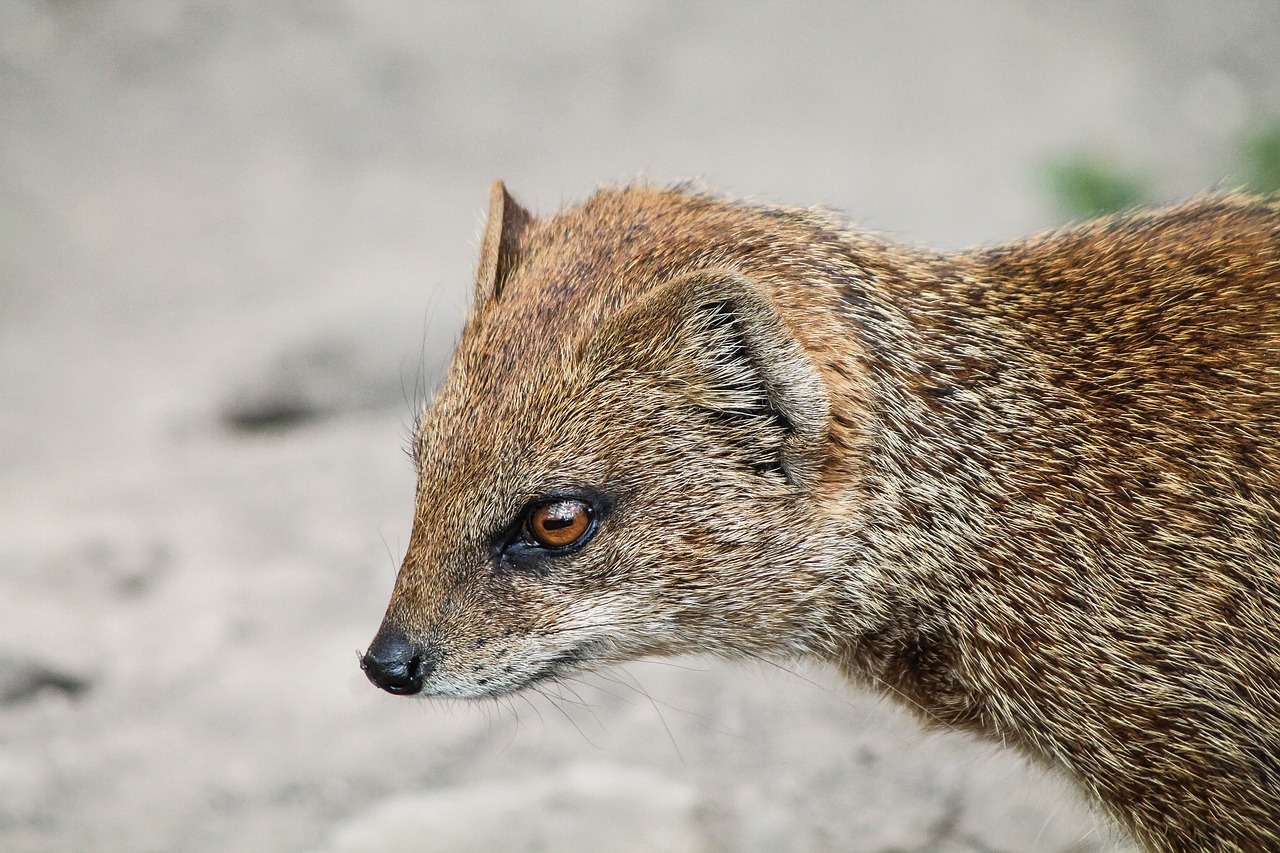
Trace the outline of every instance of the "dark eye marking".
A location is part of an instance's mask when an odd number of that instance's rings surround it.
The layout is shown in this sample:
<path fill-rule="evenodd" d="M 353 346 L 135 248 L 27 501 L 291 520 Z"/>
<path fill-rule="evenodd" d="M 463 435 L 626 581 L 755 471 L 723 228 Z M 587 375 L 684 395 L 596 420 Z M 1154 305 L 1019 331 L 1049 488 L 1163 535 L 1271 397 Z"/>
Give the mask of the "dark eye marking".
<path fill-rule="evenodd" d="M 573 552 L 587 543 L 595 535 L 603 509 L 602 501 L 594 497 L 575 494 L 554 494 L 541 497 L 527 504 L 522 510 L 509 532 L 500 539 L 497 548 L 497 555 L 505 563 L 535 568 L 542 559 Z"/>

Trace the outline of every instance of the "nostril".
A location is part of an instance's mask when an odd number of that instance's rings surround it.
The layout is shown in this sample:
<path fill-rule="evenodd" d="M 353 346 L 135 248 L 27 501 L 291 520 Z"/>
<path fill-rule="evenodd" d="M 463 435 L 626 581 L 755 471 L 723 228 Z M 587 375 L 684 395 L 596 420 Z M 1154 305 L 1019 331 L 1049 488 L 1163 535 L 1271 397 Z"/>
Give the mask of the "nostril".
<path fill-rule="evenodd" d="M 409 640 L 401 630 L 383 628 L 377 635 L 360 661 L 361 668 L 374 685 L 388 692 L 399 695 L 410 695 L 420 692 L 424 681 L 433 668 L 423 648 Z"/>

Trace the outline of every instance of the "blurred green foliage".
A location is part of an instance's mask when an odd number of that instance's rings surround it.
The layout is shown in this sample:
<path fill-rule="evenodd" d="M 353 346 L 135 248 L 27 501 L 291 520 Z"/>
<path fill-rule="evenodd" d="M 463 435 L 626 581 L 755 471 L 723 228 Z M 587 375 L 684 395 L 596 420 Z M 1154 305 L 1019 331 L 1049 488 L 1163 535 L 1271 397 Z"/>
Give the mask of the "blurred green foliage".
<path fill-rule="evenodd" d="M 1044 177 L 1050 194 L 1058 210 L 1070 219 L 1083 219 L 1119 211 L 1142 204 L 1150 198 L 1150 181 L 1141 175 L 1124 170 L 1106 159 L 1095 155 L 1082 154 L 1049 163 L 1044 170 Z"/>
<path fill-rule="evenodd" d="M 1152 181 L 1140 172 L 1126 168 L 1107 158 L 1096 154 L 1082 153 L 1052 161 L 1043 168 L 1043 182 L 1056 208 L 1067 218 L 1077 220 L 1117 212 L 1151 202 L 1154 196 Z M 1260 194 L 1280 194 L 1280 122 L 1258 126 L 1242 138 L 1237 147 L 1237 169 L 1226 184 Z"/>
<path fill-rule="evenodd" d="M 1280 193 L 1280 123 L 1276 123 L 1258 129 L 1248 135 L 1241 147 L 1241 151 L 1244 168 L 1245 186 L 1252 191 L 1267 194 Z"/>

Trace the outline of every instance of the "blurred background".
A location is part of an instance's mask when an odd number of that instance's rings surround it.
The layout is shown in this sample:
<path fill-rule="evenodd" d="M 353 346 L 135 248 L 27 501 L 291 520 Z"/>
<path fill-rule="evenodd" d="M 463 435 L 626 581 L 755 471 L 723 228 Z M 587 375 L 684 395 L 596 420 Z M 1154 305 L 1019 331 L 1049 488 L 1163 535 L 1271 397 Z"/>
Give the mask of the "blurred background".
<path fill-rule="evenodd" d="M 535 694 L 487 704 L 409 702 L 373 690 L 355 664 L 380 619 L 409 530 L 414 471 L 401 452 L 416 405 L 436 381 L 465 311 L 488 185 L 498 177 L 532 210 L 548 213 L 609 181 L 699 179 L 734 196 L 843 209 L 854 222 L 897 239 L 949 248 L 1010 238 L 1097 211 L 1215 188 L 1280 186 L 1280 6 L 1272 0 L 1145 2 L 586 2 L 121 2 L 0 0 L 0 850 L 11 851 L 661 850 L 666 851 L 1125 851 L 1075 793 L 1012 755 L 955 734 L 923 734 L 905 714 L 817 669 L 740 667 L 699 659 L 644 663 Z"/>

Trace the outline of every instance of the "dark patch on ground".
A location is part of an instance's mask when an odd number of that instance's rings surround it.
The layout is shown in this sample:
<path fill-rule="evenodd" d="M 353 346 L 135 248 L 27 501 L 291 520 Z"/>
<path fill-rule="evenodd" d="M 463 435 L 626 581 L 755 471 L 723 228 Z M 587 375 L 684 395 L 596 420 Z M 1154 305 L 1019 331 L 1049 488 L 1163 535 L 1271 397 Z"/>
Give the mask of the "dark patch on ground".
<path fill-rule="evenodd" d="M 291 431 L 326 419 L 373 409 L 410 406 L 417 392 L 405 384 L 396 365 L 404 356 L 396 346 L 376 337 L 322 336 L 280 354 L 270 363 L 234 388 L 220 407 L 219 420 L 226 429 L 241 433 L 275 433 Z"/>
<path fill-rule="evenodd" d="M 90 688 L 91 682 L 86 678 L 37 661 L 0 657 L 0 705 L 14 705 L 35 699 L 44 692 L 60 693 L 71 698 L 79 698 Z"/>

